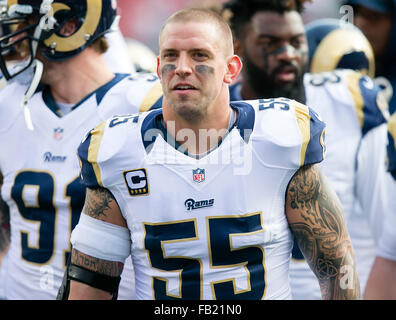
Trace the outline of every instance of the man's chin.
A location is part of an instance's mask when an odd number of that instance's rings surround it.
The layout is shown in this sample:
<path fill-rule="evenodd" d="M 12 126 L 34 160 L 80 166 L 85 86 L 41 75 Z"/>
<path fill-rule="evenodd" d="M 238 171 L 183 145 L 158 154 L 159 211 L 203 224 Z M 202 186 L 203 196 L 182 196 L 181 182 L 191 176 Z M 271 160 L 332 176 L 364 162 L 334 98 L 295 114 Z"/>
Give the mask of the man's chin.
<path fill-rule="evenodd" d="M 276 91 L 277 93 L 282 95 L 284 97 L 291 97 L 296 90 L 295 91 L 295 87 L 294 83 L 276 83 L 277 90 Z"/>
<path fill-rule="evenodd" d="M 174 102 L 169 103 L 171 106 L 174 112 L 180 117 L 188 121 L 196 121 L 202 118 L 202 111 L 198 104 L 191 101 L 178 101 Z"/>

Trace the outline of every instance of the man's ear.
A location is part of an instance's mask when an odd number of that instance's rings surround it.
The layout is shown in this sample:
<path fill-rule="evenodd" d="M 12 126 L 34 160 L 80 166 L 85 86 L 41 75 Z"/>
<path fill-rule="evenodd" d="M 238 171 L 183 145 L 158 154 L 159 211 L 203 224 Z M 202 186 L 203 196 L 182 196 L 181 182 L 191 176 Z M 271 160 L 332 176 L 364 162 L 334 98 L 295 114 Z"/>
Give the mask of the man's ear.
<path fill-rule="evenodd" d="M 63 36 L 68 37 L 75 33 L 77 29 L 77 21 L 74 19 L 70 19 L 63 25 L 60 31 L 60 34 Z"/>
<path fill-rule="evenodd" d="M 228 60 L 226 73 L 224 77 L 224 82 L 228 84 L 231 84 L 238 76 L 242 68 L 242 62 L 238 55 L 232 55 Z"/>

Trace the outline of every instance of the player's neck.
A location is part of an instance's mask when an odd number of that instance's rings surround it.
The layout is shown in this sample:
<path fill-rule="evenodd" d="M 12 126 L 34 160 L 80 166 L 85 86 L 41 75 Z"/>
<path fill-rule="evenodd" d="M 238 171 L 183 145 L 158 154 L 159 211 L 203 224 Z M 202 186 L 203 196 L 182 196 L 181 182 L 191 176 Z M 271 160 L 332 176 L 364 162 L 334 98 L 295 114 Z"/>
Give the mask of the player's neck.
<path fill-rule="evenodd" d="M 104 55 L 97 54 L 96 52 L 88 51 L 94 49 L 88 48 L 87 49 L 72 59 L 59 63 L 49 63 L 44 80 L 49 86 L 53 97 L 56 102 L 76 104 L 88 95 L 112 79 L 114 75 L 107 66 L 104 59 Z"/>
<path fill-rule="evenodd" d="M 206 116 L 198 121 L 194 122 L 188 121 L 172 111 L 171 107 L 167 103 L 165 98 L 164 100 L 163 112 L 165 125 L 168 132 L 185 151 L 192 155 L 196 155 L 203 154 L 216 147 L 228 131 L 230 119 L 233 111 L 229 104 L 229 100 L 225 99 L 210 108 Z"/>

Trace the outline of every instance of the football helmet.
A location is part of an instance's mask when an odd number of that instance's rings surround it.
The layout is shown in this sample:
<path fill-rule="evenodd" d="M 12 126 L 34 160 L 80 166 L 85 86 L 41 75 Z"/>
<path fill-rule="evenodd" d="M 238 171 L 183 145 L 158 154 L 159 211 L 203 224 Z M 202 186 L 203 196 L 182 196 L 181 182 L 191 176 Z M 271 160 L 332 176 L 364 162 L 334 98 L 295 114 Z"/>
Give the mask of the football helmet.
<path fill-rule="evenodd" d="M 6 1 L 0 0 L 0 26 L 2 33 L 0 39 L 0 67 L 4 77 L 8 80 L 22 72 L 31 66 L 38 50 L 46 59 L 58 61 L 65 60 L 81 52 L 94 41 L 111 29 L 116 17 L 117 0 L 10 0 Z M 71 22 L 73 27 L 69 27 Z"/>
<path fill-rule="evenodd" d="M 360 71 L 368 75 L 373 79 L 375 72 L 375 63 L 373 50 L 369 42 L 362 32 L 358 28 L 351 24 L 335 19 L 318 19 L 306 25 L 306 32 L 309 50 L 309 64 L 311 73 L 316 73 L 330 71 L 338 68 L 345 69 L 351 69 Z"/>

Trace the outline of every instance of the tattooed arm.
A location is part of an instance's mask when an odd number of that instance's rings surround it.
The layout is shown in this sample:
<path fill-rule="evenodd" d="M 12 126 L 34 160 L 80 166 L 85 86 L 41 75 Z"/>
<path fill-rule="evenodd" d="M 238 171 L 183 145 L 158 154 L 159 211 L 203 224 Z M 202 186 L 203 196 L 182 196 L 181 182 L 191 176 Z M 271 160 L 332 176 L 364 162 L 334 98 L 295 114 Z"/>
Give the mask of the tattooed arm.
<path fill-rule="evenodd" d="M 0 266 L 1 264 L 4 256 L 8 249 L 10 237 L 9 220 L 9 212 L 8 207 L 4 201 L 2 199 L 0 195 Z M 3 178 L 1 172 L 0 173 L 0 190 L 2 185 L 3 181 Z"/>
<path fill-rule="evenodd" d="M 100 188 L 92 189 L 88 188 L 82 214 L 85 214 L 93 218 L 97 219 L 126 228 L 126 223 L 122 215 L 118 205 L 110 192 L 104 188 Z M 82 267 L 108 276 L 115 277 L 120 276 L 123 269 L 123 263 L 119 262 L 105 260 L 93 257 L 72 248 L 71 263 Z M 112 297 L 110 293 L 103 290 L 97 289 L 77 281 L 71 281 L 70 288 L 69 300 L 78 299 L 111 299 Z"/>
<path fill-rule="evenodd" d="M 286 215 L 291 229 L 306 260 L 318 279 L 323 299 L 360 299 L 360 286 L 356 271 L 352 245 L 346 227 L 341 206 L 337 196 L 328 183 L 317 165 L 309 165 L 299 169 L 289 183 L 286 196 Z"/>

